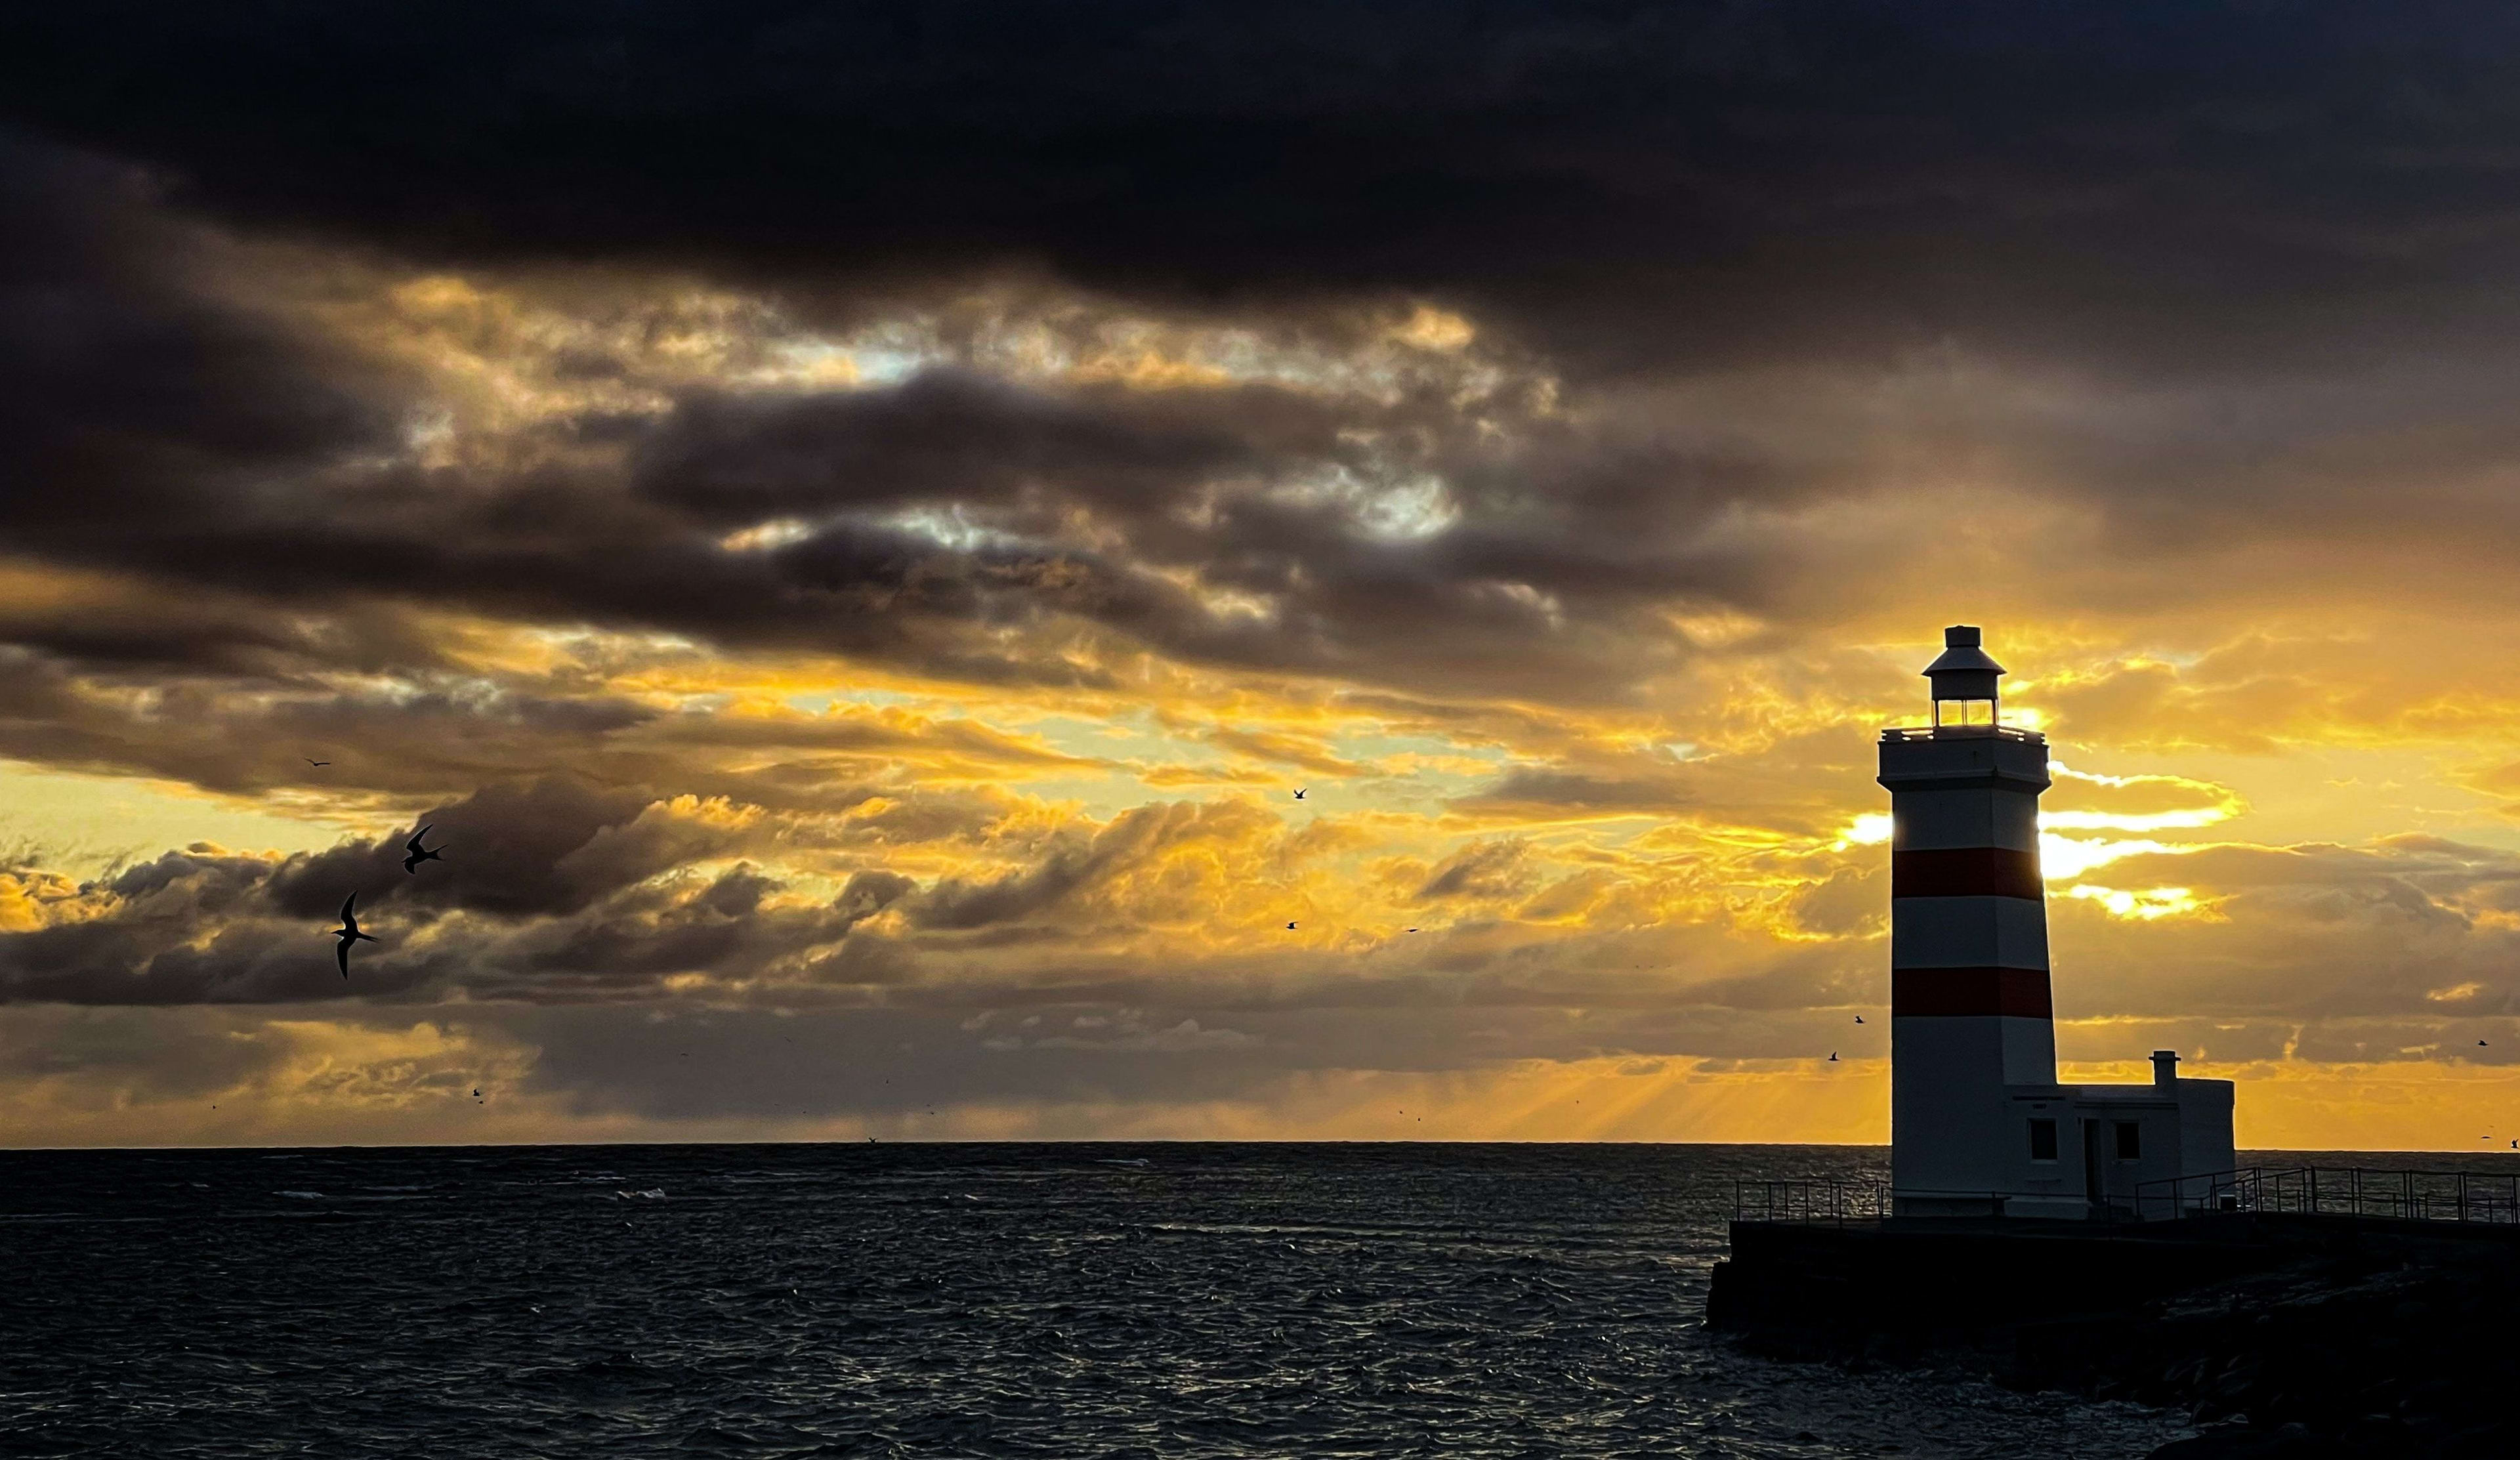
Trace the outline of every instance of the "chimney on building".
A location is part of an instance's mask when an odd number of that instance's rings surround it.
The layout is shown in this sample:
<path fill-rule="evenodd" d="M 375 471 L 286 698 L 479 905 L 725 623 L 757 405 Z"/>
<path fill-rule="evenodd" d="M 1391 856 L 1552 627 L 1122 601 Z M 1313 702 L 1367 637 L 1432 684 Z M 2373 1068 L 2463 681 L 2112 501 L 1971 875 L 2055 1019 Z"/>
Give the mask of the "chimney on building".
<path fill-rule="evenodd" d="M 2180 1058 L 2176 1050 L 2154 1050 L 2150 1057 L 2154 1068 L 2154 1082 L 2156 1085 L 2167 1086 L 2175 1085 L 2177 1080 L 2176 1067 Z"/>

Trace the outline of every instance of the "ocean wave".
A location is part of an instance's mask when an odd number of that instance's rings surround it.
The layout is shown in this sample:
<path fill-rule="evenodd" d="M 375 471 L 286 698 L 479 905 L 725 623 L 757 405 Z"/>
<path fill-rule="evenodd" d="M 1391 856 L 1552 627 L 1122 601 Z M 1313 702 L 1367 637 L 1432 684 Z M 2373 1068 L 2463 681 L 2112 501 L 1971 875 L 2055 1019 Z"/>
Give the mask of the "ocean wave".
<path fill-rule="evenodd" d="M 0 1196 L 16 1281 L 0 1355 L 0 1447 L 38 1454 L 267 1456 L 277 1435 L 303 1454 L 531 1455 L 633 1460 L 722 1451 L 760 1455 L 1196 1455 L 1269 1460 L 1294 1454 L 1822 1456 L 2137 1457 L 2182 1430 L 2180 1416 L 1913 1376 L 1846 1374 L 1765 1362 L 1724 1345 L 1695 1322 L 1735 1179 L 1777 1170 L 1860 1178 L 1879 1153 L 1545 1148 L 1168 1146 L 1159 1181 L 1111 1181 L 1090 1153 L 1058 1146 L 925 1147 L 860 1143 L 804 1149 L 770 1172 L 758 1147 L 540 1149 L 309 1152 L 276 1203 L 250 1177 L 257 1153 L 13 1153 Z"/>

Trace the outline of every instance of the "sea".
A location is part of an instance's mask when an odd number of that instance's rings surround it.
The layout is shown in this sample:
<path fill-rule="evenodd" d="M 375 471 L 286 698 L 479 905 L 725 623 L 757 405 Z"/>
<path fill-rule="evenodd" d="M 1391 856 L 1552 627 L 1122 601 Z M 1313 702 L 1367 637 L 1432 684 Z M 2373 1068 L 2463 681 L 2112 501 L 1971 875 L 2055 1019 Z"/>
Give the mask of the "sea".
<path fill-rule="evenodd" d="M 883 1143 L 0 1152 L 0 1454 L 60 1457 L 1229 1456 L 2137 1457 L 2190 1431 L 2180 1413 L 1999 1388 L 1957 1372 L 1846 1370 L 1751 1357 L 1700 1320 L 1740 1180 L 1881 1178 L 1882 1148 L 1568 1144 L 887 1144 Z"/>

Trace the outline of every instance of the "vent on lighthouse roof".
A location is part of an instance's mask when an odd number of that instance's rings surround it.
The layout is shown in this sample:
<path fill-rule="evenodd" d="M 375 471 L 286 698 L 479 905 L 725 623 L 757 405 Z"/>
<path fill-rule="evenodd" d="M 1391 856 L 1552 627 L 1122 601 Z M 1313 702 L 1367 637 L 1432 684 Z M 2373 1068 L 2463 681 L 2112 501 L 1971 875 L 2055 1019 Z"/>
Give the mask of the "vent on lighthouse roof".
<path fill-rule="evenodd" d="M 1921 673 L 1930 680 L 1934 700 L 1992 700 L 1998 697 L 1996 680 L 2006 671 L 1981 648 L 1981 630 L 1974 626 L 1953 626 L 1945 629 L 1944 651 Z"/>

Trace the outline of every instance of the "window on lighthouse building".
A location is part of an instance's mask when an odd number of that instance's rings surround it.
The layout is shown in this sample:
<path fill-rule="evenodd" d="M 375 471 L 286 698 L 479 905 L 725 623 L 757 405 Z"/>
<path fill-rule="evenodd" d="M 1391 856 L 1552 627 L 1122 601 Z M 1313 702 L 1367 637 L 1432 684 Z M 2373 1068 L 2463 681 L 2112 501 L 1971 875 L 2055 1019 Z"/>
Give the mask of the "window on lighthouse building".
<path fill-rule="evenodd" d="M 2116 1122 L 2115 1127 L 2116 1158 L 2121 1161 L 2135 1161 L 2140 1159 L 2140 1125 L 2135 1122 Z"/>
<path fill-rule="evenodd" d="M 2028 1122 L 2030 1141 L 2030 1153 L 2032 1161 L 2050 1162 L 2058 1160 L 2057 1122 L 2052 1119 L 2033 1119 Z"/>

